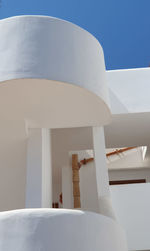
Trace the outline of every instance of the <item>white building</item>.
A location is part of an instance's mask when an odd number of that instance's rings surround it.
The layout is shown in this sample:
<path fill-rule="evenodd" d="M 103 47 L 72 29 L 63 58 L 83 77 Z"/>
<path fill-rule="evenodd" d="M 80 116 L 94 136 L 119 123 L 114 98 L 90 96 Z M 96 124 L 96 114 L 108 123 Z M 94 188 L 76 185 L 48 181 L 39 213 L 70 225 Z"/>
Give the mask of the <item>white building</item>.
<path fill-rule="evenodd" d="M 0 21 L 0 146 L 0 211 L 5 211 L 0 213 L 0 251 L 10 250 L 23 251 L 44 250 L 62 251 L 77 250 L 88 251 L 92 250 L 115 251 L 138 250 L 150 250 L 149 230 L 150 232 L 149 215 L 150 204 L 147 199 L 150 188 L 149 184 L 134 184 L 109 187 L 109 181 L 125 183 L 149 182 L 150 176 L 149 141 L 150 103 L 149 99 L 150 69 L 141 69 L 110 71 L 106 71 L 102 47 L 99 43 L 90 33 L 71 23 L 56 18 L 37 16 L 21 16 L 5 19 Z M 49 209 L 53 206 L 65 209 Z M 5 212 L 6 210 L 23 209 L 15 211 Z M 127 236 L 128 250 L 126 243 L 125 231 Z M 114 154 L 116 148 L 120 151 Z M 90 159 L 87 164 L 85 159 Z M 81 210 L 71 210 L 75 208 Z M 135 147 L 131 149 L 124 148 Z"/>

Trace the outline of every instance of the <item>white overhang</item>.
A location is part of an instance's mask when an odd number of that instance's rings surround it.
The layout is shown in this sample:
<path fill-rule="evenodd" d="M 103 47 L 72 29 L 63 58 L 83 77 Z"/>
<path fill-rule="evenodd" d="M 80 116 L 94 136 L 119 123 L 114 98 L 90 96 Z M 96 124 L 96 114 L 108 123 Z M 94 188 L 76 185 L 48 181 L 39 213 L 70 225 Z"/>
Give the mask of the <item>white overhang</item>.
<path fill-rule="evenodd" d="M 89 33 L 81 28 L 69 22 L 50 17 L 36 16 L 19 16 L 0 20 L 0 35 L 1 33 L 0 45 L 0 120 L 26 120 L 29 127 L 41 127 L 54 128 L 92 126 L 97 126 L 107 124 L 111 117 L 109 106 L 106 82 L 104 57 L 102 48 L 98 41 Z"/>

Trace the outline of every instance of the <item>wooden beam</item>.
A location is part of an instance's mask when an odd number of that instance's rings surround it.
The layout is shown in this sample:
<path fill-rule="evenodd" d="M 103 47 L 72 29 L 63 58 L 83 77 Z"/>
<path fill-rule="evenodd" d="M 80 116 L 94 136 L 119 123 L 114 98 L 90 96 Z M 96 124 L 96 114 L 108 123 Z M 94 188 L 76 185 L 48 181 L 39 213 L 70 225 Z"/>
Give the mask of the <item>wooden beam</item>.
<path fill-rule="evenodd" d="M 73 188 L 73 192 L 74 204 L 74 208 L 81 208 L 80 195 L 80 188 L 79 181 L 80 183 L 79 175 L 79 171 L 78 156 L 77 154 L 73 154 L 72 157 L 72 174 Z"/>
<path fill-rule="evenodd" d="M 145 183 L 146 183 L 146 179 L 136 179 L 134 180 L 121 180 L 109 181 L 109 185 L 117 185 L 130 184 Z"/>
<path fill-rule="evenodd" d="M 136 148 L 138 147 L 126 147 L 128 148 L 118 149 L 117 149 L 114 151 L 106 154 L 106 158 L 107 157 L 118 154 L 131 150 Z M 79 168 L 83 165 L 85 165 L 90 162 L 94 161 L 94 158 L 90 158 L 86 159 L 86 158 L 82 160 L 79 162 Z"/>

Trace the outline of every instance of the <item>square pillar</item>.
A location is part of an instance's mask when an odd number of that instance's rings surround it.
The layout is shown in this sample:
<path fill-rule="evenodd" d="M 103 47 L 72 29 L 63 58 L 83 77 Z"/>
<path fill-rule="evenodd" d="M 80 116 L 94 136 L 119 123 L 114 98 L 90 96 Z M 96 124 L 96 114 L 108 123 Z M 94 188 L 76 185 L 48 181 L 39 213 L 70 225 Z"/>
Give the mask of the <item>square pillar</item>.
<path fill-rule="evenodd" d="M 114 209 L 113 211 L 109 187 L 109 183 L 108 170 L 106 162 L 106 155 L 105 144 L 104 131 L 103 127 L 94 127 L 92 128 L 93 136 L 93 142 L 94 158 L 96 173 L 97 190 L 98 198 L 99 209 L 99 213 L 103 214 L 112 218 L 115 218 Z"/>
<path fill-rule="evenodd" d="M 43 129 L 31 129 L 29 130 L 29 134 L 27 152 L 27 167 L 26 190 L 26 207 L 29 208 L 47 208 L 52 207 L 52 177 L 51 144 L 51 133 L 49 129 L 41 128 Z"/>

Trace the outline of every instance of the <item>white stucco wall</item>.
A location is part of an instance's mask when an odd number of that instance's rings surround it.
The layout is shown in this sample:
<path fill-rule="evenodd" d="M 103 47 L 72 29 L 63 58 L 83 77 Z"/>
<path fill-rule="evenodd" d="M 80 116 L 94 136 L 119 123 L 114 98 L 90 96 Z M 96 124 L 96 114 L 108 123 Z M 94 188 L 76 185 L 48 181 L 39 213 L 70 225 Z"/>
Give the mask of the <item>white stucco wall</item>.
<path fill-rule="evenodd" d="M 131 69 L 117 70 L 111 71 L 107 71 L 107 80 L 109 88 L 118 99 L 122 105 L 122 107 L 125 107 L 126 111 L 125 110 L 122 109 L 122 113 L 131 112 L 129 113 L 149 112 L 150 110 L 150 101 L 149 97 L 150 87 L 149 83 L 150 75 L 150 69 L 148 66 L 147 68 Z M 118 106 L 118 110 L 117 107 L 113 111 L 114 114 L 120 113 L 119 107 Z"/>
<path fill-rule="evenodd" d="M 127 106 L 126 108 L 124 104 L 123 104 L 121 99 L 119 99 L 121 98 L 117 96 L 112 87 L 112 90 L 110 86 L 109 88 L 109 92 L 110 104 L 112 114 L 121 114 L 128 113 L 128 111 Z"/>
<path fill-rule="evenodd" d="M 150 203 L 149 199 L 150 189 L 150 184 L 148 183 L 146 184 L 135 184 L 129 185 L 111 186 L 111 191 L 113 206 L 116 212 L 116 213 L 118 220 L 126 231 L 127 235 L 128 244 L 129 250 L 149 250 L 150 248 L 150 240 L 149 236 L 150 230 L 150 219 L 149 215 L 150 209 Z"/>
<path fill-rule="evenodd" d="M 1 121 L 0 125 L 1 129 L 0 132 L 0 211 L 15 209 L 20 208 L 25 208 L 25 196 L 26 174 L 26 163 L 27 145 L 27 141 L 24 134 L 23 137 L 21 128 L 23 127 L 22 122 L 18 121 L 17 128 L 13 122 L 14 121 L 8 121 L 4 123 Z M 19 133 L 19 138 L 16 139 L 16 133 Z"/>
<path fill-rule="evenodd" d="M 63 167 L 62 170 L 62 188 L 63 189 L 59 190 L 59 194 L 57 194 L 57 200 L 55 201 L 59 201 L 58 200 L 60 193 L 62 193 L 62 201 L 63 199 L 62 207 L 64 208 L 71 209 L 75 208 L 73 206 L 73 192 L 72 175 L 72 168 L 70 167 Z M 56 188 L 56 185 L 55 186 Z"/>

